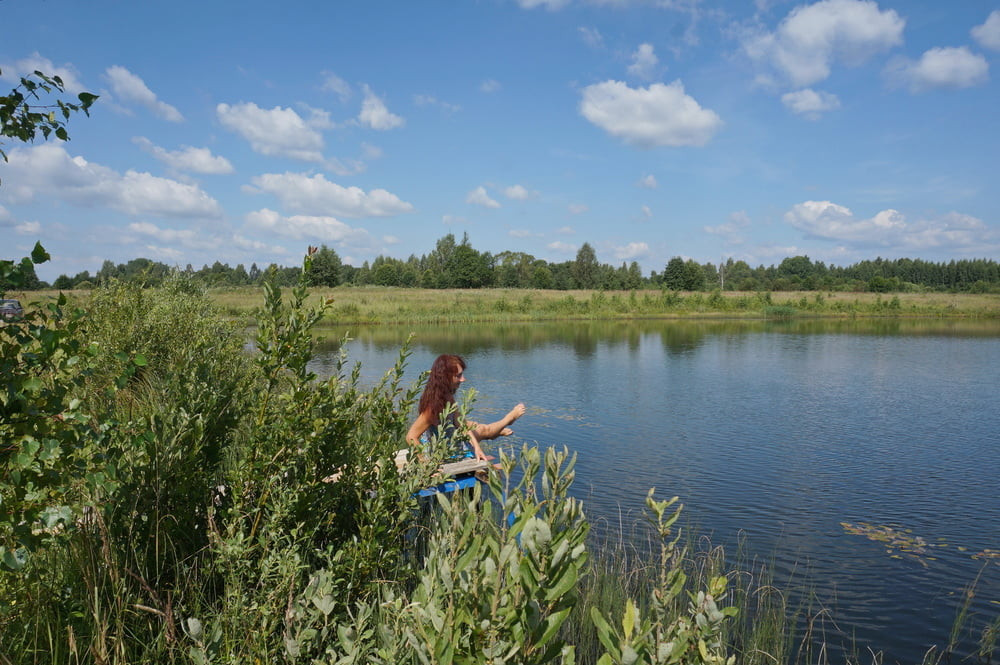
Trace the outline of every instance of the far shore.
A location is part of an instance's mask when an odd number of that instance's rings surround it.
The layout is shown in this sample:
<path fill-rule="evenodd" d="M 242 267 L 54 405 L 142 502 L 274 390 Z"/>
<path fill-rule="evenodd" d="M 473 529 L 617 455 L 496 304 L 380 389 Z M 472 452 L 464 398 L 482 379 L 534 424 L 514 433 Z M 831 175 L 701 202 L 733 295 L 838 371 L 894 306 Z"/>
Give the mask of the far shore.
<path fill-rule="evenodd" d="M 777 292 L 676 292 L 655 290 L 615 291 L 500 289 L 450 289 L 438 290 L 369 286 L 365 287 L 316 287 L 310 292 L 311 303 L 330 302 L 326 321 L 347 324 L 498 322 L 557 320 L 594 320 L 731 318 L 758 319 L 811 317 L 816 318 L 915 317 L 1000 319 L 1000 294 L 936 293 L 881 293 L 805 291 Z M 255 310 L 263 303 L 263 289 L 255 287 L 209 289 L 208 294 L 225 315 L 253 322 Z M 56 290 L 8 293 L 7 297 L 19 298 L 24 303 L 50 300 L 59 294 Z M 90 291 L 67 291 L 70 302 L 84 303 L 90 298 Z"/>

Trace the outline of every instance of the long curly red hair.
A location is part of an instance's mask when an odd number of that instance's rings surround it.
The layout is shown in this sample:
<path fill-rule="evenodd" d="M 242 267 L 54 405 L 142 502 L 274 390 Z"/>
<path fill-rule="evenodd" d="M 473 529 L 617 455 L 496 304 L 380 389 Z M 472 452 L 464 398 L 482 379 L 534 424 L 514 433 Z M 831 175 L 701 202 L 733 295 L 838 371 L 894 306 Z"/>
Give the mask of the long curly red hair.
<path fill-rule="evenodd" d="M 438 426 L 440 415 L 447 405 L 454 403 L 455 392 L 452 387 L 455 376 L 466 369 L 466 363 L 463 358 L 457 355 L 443 354 L 438 356 L 432 365 L 427 382 L 419 402 L 419 412 L 427 415 L 432 425 Z"/>

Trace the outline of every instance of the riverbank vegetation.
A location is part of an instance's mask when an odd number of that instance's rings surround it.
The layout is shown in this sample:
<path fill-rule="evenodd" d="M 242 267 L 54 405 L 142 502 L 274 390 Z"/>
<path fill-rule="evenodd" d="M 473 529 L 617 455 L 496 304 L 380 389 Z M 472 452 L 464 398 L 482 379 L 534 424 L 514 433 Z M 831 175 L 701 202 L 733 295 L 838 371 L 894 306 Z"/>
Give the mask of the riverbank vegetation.
<path fill-rule="evenodd" d="M 313 287 L 311 298 L 328 303 L 322 323 L 341 325 L 551 321 L 562 320 L 727 319 L 757 320 L 895 318 L 1000 319 L 1000 294 L 912 293 L 907 294 L 786 292 L 715 292 L 711 293 L 650 290 L 621 292 L 593 291 L 544 291 L 529 289 L 457 289 L 435 290 L 382 287 Z M 225 316 L 254 325 L 264 291 L 261 287 L 203 289 L 196 281 L 188 280 L 192 287 L 203 291 Z M 82 307 L 90 300 L 93 290 L 73 291 L 15 291 L 11 294 L 24 300 L 55 301 L 61 294 Z"/>
<path fill-rule="evenodd" d="M 797 628 L 814 613 L 796 606 L 756 567 L 732 567 L 722 551 L 679 538 L 680 504 L 648 494 L 648 545 L 633 550 L 594 542 L 582 503 L 572 497 L 573 455 L 564 450 L 524 448 L 472 495 L 420 505 L 414 497 L 447 452 L 435 446 L 428 460 L 397 470 L 392 458 L 402 442 L 419 386 L 401 384 L 408 351 L 370 388 L 359 384 L 360 369 L 343 356 L 329 379 L 320 380 L 307 369 L 314 342 L 312 331 L 338 304 L 309 296 L 305 279 L 285 294 L 271 282 L 260 290 L 253 355 L 246 354 L 243 323 L 224 315 L 193 279 L 176 273 L 155 289 L 116 280 L 95 291 L 80 309 L 63 296 L 28 308 L 25 321 L 0 327 L 0 371 L 5 387 L 0 408 L 0 663 L 715 663 L 818 662 L 815 635 Z M 3 277 L 16 284 L 25 278 L 24 264 L 2 263 Z M 984 641 L 978 656 L 988 662 L 993 643 Z M 48 258 L 39 246 L 30 263 Z"/>

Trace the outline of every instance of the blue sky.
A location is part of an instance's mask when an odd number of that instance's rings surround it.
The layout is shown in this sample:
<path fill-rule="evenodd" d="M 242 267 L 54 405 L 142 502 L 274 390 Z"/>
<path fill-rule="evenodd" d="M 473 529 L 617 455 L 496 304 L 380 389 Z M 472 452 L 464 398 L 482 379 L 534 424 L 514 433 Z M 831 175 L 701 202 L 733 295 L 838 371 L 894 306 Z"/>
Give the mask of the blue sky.
<path fill-rule="evenodd" d="M 732 257 L 767 266 L 798 254 L 841 266 L 876 257 L 944 260 L 1000 256 L 1000 96 L 995 69 L 1000 65 L 1000 2 L 822 0 L 803 4 L 778 0 L 490 0 L 454 2 L 165 2 L 4 0 L 0 5 L 0 86 L 9 91 L 18 76 L 35 69 L 62 76 L 69 91 L 101 94 L 89 118 L 72 118 L 69 143 L 5 144 L 10 162 L 0 164 L 0 258 L 20 258 L 40 239 L 54 259 L 37 270 L 44 280 L 142 256 L 181 267 L 208 263 L 297 265 L 307 245 L 327 244 L 354 266 L 382 254 L 401 258 L 428 253 L 446 233 L 467 234 L 475 249 L 523 251 L 552 262 L 570 259 L 588 241 L 604 264 L 638 261 L 645 271 L 660 270 L 673 255 L 713 263 Z"/>

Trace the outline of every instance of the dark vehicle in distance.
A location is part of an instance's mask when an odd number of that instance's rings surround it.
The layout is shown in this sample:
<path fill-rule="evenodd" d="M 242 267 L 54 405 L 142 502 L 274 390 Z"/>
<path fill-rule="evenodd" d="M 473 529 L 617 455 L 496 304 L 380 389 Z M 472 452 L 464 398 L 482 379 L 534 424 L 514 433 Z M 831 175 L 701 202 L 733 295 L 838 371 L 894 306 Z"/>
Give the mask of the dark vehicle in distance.
<path fill-rule="evenodd" d="M 23 319 L 23 308 L 18 300 L 12 299 L 0 299 L 0 320 L 9 321 L 17 321 Z"/>

